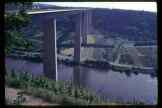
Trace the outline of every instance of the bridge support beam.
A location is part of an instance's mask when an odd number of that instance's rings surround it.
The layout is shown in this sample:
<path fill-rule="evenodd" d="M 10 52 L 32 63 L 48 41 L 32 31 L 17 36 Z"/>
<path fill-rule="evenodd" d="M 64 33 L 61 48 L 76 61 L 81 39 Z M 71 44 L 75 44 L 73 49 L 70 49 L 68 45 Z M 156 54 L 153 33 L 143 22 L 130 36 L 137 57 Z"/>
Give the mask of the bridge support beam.
<path fill-rule="evenodd" d="M 43 26 L 42 28 L 44 32 L 43 41 L 43 48 L 44 46 L 43 50 L 44 50 L 43 56 L 44 68 L 44 72 L 45 76 L 51 79 L 58 80 L 57 65 L 57 54 L 56 39 L 56 19 L 47 19 L 49 20 L 45 20 L 42 25 Z"/>
<path fill-rule="evenodd" d="M 83 35 L 82 30 L 83 32 L 82 27 L 83 29 L 82 22 L 83 24 L 82 20 L 83 21 L 82 17 L 83 19 L 83 14 L 82 13 L 78 15 L 77 14 L 76 23 L 76 34 L 74 38 L 74 62 L 77 64 L 81 63 L 80 62 L 80 58 L 81 46 L 81 36 Z M 78 77 L 80 73 L 80 67 L 79 66 L 75 66 L 77 67 L 75 68 L 74 69 L 73 81 L 74 85 L 78 86 L 79 84 L 79 77 Z"/>
<path fill-rule="evenodd" d="M 93 29 L 92 24 L 92 11 L 90 10 L 88 11 L 87 12 L 87 33 L 90 34 L 92 33 L 92 27 Z"/>
<path fill-rule="evenodd" d="M 87 40 L 88 28 L 88 12 L 85 10 L 83 14 L 83 19 L 82 17 L 83 21 L 82 25 L 83 29 L 82 28 L 83 32 L 82 30 L 83 33 L 82 38 L 82 42 L 83 44 L 87 44 Z"/>
<path fill-rule="evenodd" d="M 92 29 L 91 26 L 92 28 L 92 16 L 91 11 L 87 10 L 89 11 L 85 10 L 83 14 L 84 14 L 82 20 L 83 18 L 83 24 L 82 22 L 83 26 L 82 25 L 83 29 L 82 33 L 83 32 L 82 38 L 82 42 L 83 44 L 87 44 L 87 35 L 91 33 Z"/>
<path fill-rule="evenodd" d="M 79 14 L 78 16 L 77 14 L 76 23 L 76 34 L 74 38 L 74 61 L 77 63 L 81 62 L 80 61 L 80 57 L 81 43 L 81 36 L 83 35 L 82 28 L 82 20 L 83 16 L 82 18 L 83 14 Z"/>

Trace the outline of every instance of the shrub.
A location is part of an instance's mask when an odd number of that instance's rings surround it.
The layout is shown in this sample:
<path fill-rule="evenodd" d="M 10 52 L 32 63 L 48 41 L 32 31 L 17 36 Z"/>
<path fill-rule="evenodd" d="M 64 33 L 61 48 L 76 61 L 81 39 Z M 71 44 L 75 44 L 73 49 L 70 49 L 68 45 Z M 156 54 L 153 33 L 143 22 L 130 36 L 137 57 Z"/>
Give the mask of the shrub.
<path fill-rule="evenodd" d="M 23 94 L 22 92 L 19 92 L 18 91 L 17 96 L 15 100 L 13 100 L 13 104 L 19 105 L 26 101 L 26 99 Z"/>
<path fill-rule="evenodd" d="M 56 95 L 60 95 L 61 97 L 60 101 L 62 101 L 62 100 L 68 103 L 67 99 L 63 97 L 69 97 L 76 98 L 73 100 L 79 99 L 84 100 L 88 103 L 97 102 L 101 102 L 97 100 L 101 100 L 93 93 L 91 93 L 85 89 L 80 87 L 77 87 L 73 86 L 71 82 L 66 82 L 66 83 L 61 81 L 57 81 L 51 80 L 47 78 L 42 76 L 36 77 L 34 78 L 30 73 L 24 72 L 22 72 L 18 74 L 14 73 L 9 73 L 6 78 L 7 85 L 13 87 L 18 88 L 29 89 L 28 91 L 32 91 L 35 96 L 39 97 L 43 97 L 46 99 L 44 100 L 53 101 L 57 99 L 53 98 Z M 30 89 L 31 87 L 35 88 L 35 91 L 34 89 Z"/>

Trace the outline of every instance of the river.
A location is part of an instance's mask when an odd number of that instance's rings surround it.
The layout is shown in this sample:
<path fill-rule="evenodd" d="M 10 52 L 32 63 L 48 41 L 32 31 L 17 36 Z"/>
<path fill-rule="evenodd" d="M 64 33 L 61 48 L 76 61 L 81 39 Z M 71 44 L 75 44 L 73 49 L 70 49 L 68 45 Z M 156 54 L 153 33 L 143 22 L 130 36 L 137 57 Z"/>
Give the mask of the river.
<path fill-rule="evenodd" d="M 131 73 L 133 74 L 127 74 L 123 72 L 118 72 L 110 70 L 98 70 L 93 68 L 89 68 L 80 66 L 76 67 L 72 67 L 61 64 L 58 64 L 58 79 L 61 80 L 66 81 L 73 80 L 74 75 L 80 85 L 83 86 L 88 89 L 97 93 L 98 95 L 103 96 L 107 99 L 111 101 L 131 102 L 135 100 L 144 102 L 147 104 L 157 104 L 157 95 L 158 91 L 157 82 L 157 77 L 152 77 L 150 76 L 152 75 L 139 73 L 137 74 Z M 6 68 L 7 70 L 11 70 L 13 69 L 17 71 L 26 71 L 31 73 L 34 75 L 43 75 L 43 64 L 41 63 L 36 63 L 29 61 L 17 59 L 10 58 L 6 58 Z"/>

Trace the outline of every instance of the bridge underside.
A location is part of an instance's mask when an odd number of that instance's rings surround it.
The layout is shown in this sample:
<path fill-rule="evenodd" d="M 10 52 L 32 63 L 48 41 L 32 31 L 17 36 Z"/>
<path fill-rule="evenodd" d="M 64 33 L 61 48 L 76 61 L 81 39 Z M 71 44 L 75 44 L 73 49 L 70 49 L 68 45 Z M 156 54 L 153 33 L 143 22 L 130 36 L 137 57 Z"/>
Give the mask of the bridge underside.
<path fill-rule="evenodd" d="M 69 9 L 67 10 L 60 10 L 46 11 L 32 12 L 28 12 L 28 14 L 32 15 L 32 17 L 33 21 L 37 21 L 39 25 L 40 22 L 41 28 L 44 33 L 43 40 L 43 54 L 44 72 L 45 76 L 52 79 L 57 80 L 58 80 L 57 63 L 57 49 L 56 34 L 57 30 L 56 32 L 57 23 L 56 25 L 57 18 L 59 18 L 63 16 L 67 16 L 70 14 L 74 14 L 76 17 L 76 21 L 75 19 L 76 25 L 76 29 L 75 27 L 76 35 L 74 38 L 74 61 L 77 63 L 81 62 L 80 61 L 80 54 L 81 44 L 81 40 L 82 38 L 82 43 L 86 44 L 87 42 L 87 35 L 90 27 L 89 25 L 91 20 L 89 16 L 89 14 L 90 10 L 84 9 Z"/>

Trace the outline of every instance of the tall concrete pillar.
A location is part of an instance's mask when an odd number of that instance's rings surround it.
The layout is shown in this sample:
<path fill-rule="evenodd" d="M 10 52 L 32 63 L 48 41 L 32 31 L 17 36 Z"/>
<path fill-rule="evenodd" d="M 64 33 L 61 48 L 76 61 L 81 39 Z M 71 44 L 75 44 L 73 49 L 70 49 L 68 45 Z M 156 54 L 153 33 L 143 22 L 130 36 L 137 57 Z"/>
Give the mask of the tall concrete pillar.
<path fill-rule="evenodd" d="M 87 44 L 87 40 L 88 28 L 88 13 L 86 9 L 83 14 L 83 24 L 82 22 L 83 26 L 82 24 L 83 29 L 82 33 L 83 32 L 82 38 L 82 42 L 83 44 Z"/>
<path fill-rule="evenodd" d="M 83 23 L 81 24 L 83 24 L 82 28 L 83 26 L 83 31 L 82 40 L 83 44 L 87 44 L 87 35 L 91 33 L 92 31 L 92 11 L 90 10 L 84 10 L 83 17 Z"/>
<path fill-rule="evenodd" d="M 74 61 L 77 63 L 81 62 L 80 61 L 80 55 L 81 43 L 82 29 L 82 14 L 78 14 L 80 15 L 77 15 L 76 22 L 76 34 L 74 38 Z"/>
<path fill-rule="evenodd" d="M 80 70 L 80 66 L 79 65 L 75 65 L 77 66 L 74 66 L 73 71 L 73 84 L 77 87 L 79 87 L 81 85 L 81 81 L 80 74 L 81 74 Z"/>
<path fill-rule="evenodd" d="M 89 35 L 92 31 L 92 10 L 88 10 L 87 13 L 87 32 Z"/>
<path fill-rule="evenodd" d="M 76 31 L 76 34 L 74 38 L 74 62 L 77 64 L 81 63 L 80 62 L 80 58 L 81 44 L 82 29 L 82 23 L 83 19 L 82 21 L 83 16 L 82 15 L 84 14 L 80 13 L 82 14 L 77 15 L 76 20 L 76 29 L 75 27 Z M 74 70 L 73 81 L 74 85 L 76 85 L 76 86 L 80 84 L 78 84 L 79 82 L 80 68 L 79 66 L 76 66 L 76 69 L 74 66 Z"/>
<path fill-rule="evenodd" d="M 43 33 L 44 31 L 43 42 L 43 58 L 44 68 L 44 72 L 45 76 L 51 79 L 57 80 L 58 79 L 57 66 L 57 54 L 56 39 L 56 19 L 47 19 L 49 20 L 45 20 L 42 25 Z"/>

